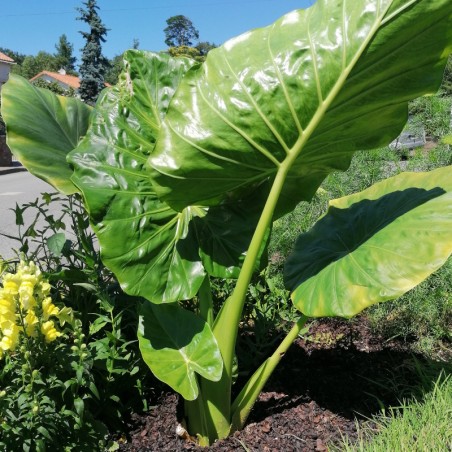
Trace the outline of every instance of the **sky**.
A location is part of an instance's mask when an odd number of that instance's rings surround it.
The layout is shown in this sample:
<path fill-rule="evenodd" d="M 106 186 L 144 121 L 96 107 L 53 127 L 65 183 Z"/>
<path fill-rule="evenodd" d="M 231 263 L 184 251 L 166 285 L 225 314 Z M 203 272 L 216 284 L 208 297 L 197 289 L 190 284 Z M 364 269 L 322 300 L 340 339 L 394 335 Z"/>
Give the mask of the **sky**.
<path fill-rule="evenodd" d="M 134 39 L 139 39 L 139 48 L 143 50 L 160 51 L 166 48 L 164 30 L 167 18 L 177 15 L 184 15 L 190 19 L 199 32 L 201 41 L 208 41 L 219 45 L 231 38 L 252 29 L 269 25 L 283 15 L 295 9 L 307 8 L 314 0 L 125 0 L 98 0 L 99 14 L 104 24 L 110 30 L 103 45 L 103 52 L 106 57 L 112 58 L 132 46 Z M 79 14 L 75 8 L 84 6 L 82 0 L 0 0 L 0 47 L 7 48 L 26 55 L 36 55 L 41 49 L 53 54 L 60 35 L 65 34 L 74 48 L 74 54 L 80 62 L 80 49 L 85 45 L 79 30 L 88 31 L 86 24 L 76 19 Z"/>

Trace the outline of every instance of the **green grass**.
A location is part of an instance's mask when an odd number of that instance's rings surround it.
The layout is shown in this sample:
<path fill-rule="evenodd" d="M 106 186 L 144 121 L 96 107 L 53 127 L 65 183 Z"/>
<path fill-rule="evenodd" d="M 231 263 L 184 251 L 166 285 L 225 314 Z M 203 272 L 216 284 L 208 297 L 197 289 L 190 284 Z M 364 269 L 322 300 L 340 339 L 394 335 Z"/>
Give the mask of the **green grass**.
<path fill-rule="evenodd" d="M 333 173 L 325 181 L 310 204 L 302 203 L 291 213 L 277 221 L 274 225 L 272 240 L 269 247 L 271 273 L 276 275 L 283 271 L 283 264 L 291 250 L 298 235 L 310 228 L 327 209 L 329 200 L 360 191 L 381 180 L 404 171 L 427 171 L 452 164 L 451 146 L 442 137 L 452 134 L 450 127 L 451 97 L 432 96 L 419 99 L 410 104 L 411 127 L 418 128 L 423 127 L 428 135 L 434 139 L 434 146 L 429 149 L 418 149 L 405 153 L 406 160 L 396 151 L 386 148 L 356 153 L 348 171 Z M 387 381 L 383 383 L 385 387 L 394 387 L 401 400 L 400 406 L 387 408 L 386 412 L 360 427 L 359 441 L 353 445 L 345 439 L 339 450 L 391 452 L 406 451 L 441 451 L 452 450 L 452 379 L 449 375 L 438 380 L 431 391 L 432 382 L 438 378 L 423 371 L 419 371 L 419 387 L 413 388 L 409 385 L 405 387 L 400 370 L 395 369 L 393 373 L 389 372 Z M 447 360 L 452 354 L 452 257 L 445 265 L 420 285 L 397 300 L 376 305 L 364 312 L 374 332 L 382 335 L 385 341 L 396 337 L 407 341 L 412 350 L 430 359 Z M 289 317 L 297 314 L 287 298 L 284 303 L 279 305 L 279 315 Z M 432 363 L 430 370 L 438 364 Z"/>
<path fill-rule="evenodd" d="M 438 380 L 434 386 L 433 390 L 425 395 L 423 400 L 403 401 L 400 407 L 392 407 L 385 413 L 372 419 L 367 425 L 359 429 L 359 440 L 353 444 L 346 437 L 338 450 L 344 451 L 381 452 L 388 452 L 446 451 L 452 449 L 452 380 L 449 375 Z"/>
<path fill-rule="evenodd" d="M 271 277 L 282 273 L 285 260 L 290 253 L 299 234 L 308 230 L 328 208 L 328 201 L 360 191 L 381 180 L 404 171 L 427 171 L 452 164 L 451 145 L 441 144 L 441 137 L 452 133 L 450 129 L 452 98 L 438 95 L 414 100 L 410 106 L 412 128 L 423 125 L 429 135 L 439 142 L 429 149 L 420 148 L 406 153 L 407 159 L 403 160 L 400 153 L 388 147 L 376 150 L 357 152 L 352 160 L 349 170 L 345 172 L 336 172 L 329 175 L 311 202 L 299 204 L 294 211 L 275 222 L 271 242 L 269 246 L 270 270 Z M 377 305 L 365 311 L 375 333 L 382 334 L 385 339 L 396 337 L 409 341 L 414 351 L 419 352 L 428 357 L 441 358 L 445 353 L 452 354 L 452 268 L 452 259 L 447 264 L 418 287 L 397 300 Z M 285 299 L 278 308 L 282 317 L 293 318 L 296 313 L 289 300 Z"/>
<path fill-rule="evenodd" d="M 427 96 L 416 99 L 410 103 L 411 127 L 417 130 L 425 130 L 426 135 L 438 140 L 449 132 L 450 124 L 450 114 L 452 103 L 452 97 L 444 96 L 436 95 L 438 96 Z"/>
<path fill-rule="evenodd" d="M 451 352 L 452 332 L 452 258 L 447 263 L 429 278 L 418 286 L 397 300 L 376 305 L 369 309 L 366 314 L 374 331 L 389 339 L 395 337 L 410 341 L 413 351 L 417 352 L 429 357 L 442 358 L 447 351 Z"/>

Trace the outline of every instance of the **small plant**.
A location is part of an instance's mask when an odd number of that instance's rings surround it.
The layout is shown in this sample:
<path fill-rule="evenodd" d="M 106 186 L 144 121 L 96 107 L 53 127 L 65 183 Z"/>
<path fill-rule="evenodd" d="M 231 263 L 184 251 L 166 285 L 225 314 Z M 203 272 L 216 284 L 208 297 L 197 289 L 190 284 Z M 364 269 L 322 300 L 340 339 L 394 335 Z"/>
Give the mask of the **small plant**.
<path fill-rule="evenodd" d="M 117 86 L 104 92 L 92 112 L 75 99 L 62 100 L 38 90 L 16 76 L 1 90 L 10 148 L 29 169 L 65 193 L 81 193 L 101 247 L 103 263 L 114 273 L 126 293 L 148 299 L 141 305 L 138 335 L 142 357 L 155 375 L 183 396 L 189 433 L 204 446 L 243 427 L 258 395 L 291 343 L 302 333 L 308 317 L 338 316 L 350 318 L 373 304 L 398 298 L 439 268 L 452 253 L 451 167 L 440 168 L 429 173 L 404 173 L 373 185 L 363 191 L 330 201 L 328 210 L 310 230 L 300 235 L 284 268 L 284 281 L 299 315 L 285 338 L 232 399 L 232 385 L 235 380 L 236 342 L 254 274 L 266 266 L 267 248 L 273 222 L 292 211 L 302 201 L 310 201 L 328 174 L 348 168 L 355 152 L 388 145 L 402 130 L 407 118 L 408 100 L 437 91 L 452 43 L 452 6 L 449 0 L 320 0 L 311 8 L 290 13 L 268 27 L 252 31 L 211 51 L 203 64 L 162 54 L 132 51 L 125 54 L 125 68 Z M 232 291 L 217 310 L 210 285 L 215 278 L 234 280 Z M 43 124 L 42 134 L 32 135 L 27 122 Z M 376 179 L 377 172 L 363 179 L 366 187 Z M 58 121 L 45 122 L 50 110 Z"/>
<path fill-rule="evenodd" d="M 11 388 L 5 396 L 4 403 L 14 407 L 14 415 L 17 420 L 16 428 L 9 430 L 5 440 L 9 444 L 20 444 L 25 435 L 36 436 L 46 446 L 55 445 L 59 447 L 85 447 L 92 450 L 105 443 L 104 437 L 108 428 L 112 432 L 123 431 L 129 412 L 147 408 L 144 369 L 140 358 L 136 339 L 137 303 L 123 293 L 111 273 L 107 271 L 100 260 L 95 239 L 89 228 L 88 218 L 77 195 L 67 196 L 45 193 L 31 203 L 16 206 L 13 211 L 16 220 L 17 232 L 8 236 L 18 242 L 17 258 L 35 259 L 43 270 L 43 276 L 52 286 L 53 306 L 65 306 L 76 314 L 77 321 L 70 325 L 66 324 L 64 333 L 39 361 L 43 368 L 39 370 L 40 379 L 47 382 L 45 387 L 40 388 L 42 398 L 48 401 L 47 410 L 41 410 L 42 417 L 33 419 L 33 423 L 27 427 L 21 426 L 30 410 L 27 404 L 16 405 L 12 402 L 28 383 L 23 381 L 20 347 L 15 352 L 0 363 L 0 381 L 6 384 L 12 383 Z M 73 390 L 77 390 L 83 403 L 83 426 L 74 432 L 76 409 L 68 395 Z M 50 432 L 71 430 L 71 434 L 51 436 L 36 434 L 36 427 Z M 11 266 L 11 262 L 2 265 L 5 271 Z M 54 382 L 64 383 L 64 389 Z M 11 445 L 7 450 L 14 450 Z"/>
<path fill-rule="evenodd" d="M 46 450 L 46 446 L 96 446 L 103 442 L 106 431 L 102 424 L 94 422 L 84 407 L 91 391 L 93 382 L 87 371 L 90 355 L 87 351 L 80 325 L 75 319 L 72 309 L 62 305 L 55 305 L 50 296 L 51 286 L 33 262 L 21 262 L 15 273 L 4 272 L 2 276 L 3 285 L 0 291 L 0 355 L 3 361 L 0 376 L 0 446 L 10 451 L 21 450 Z"/>

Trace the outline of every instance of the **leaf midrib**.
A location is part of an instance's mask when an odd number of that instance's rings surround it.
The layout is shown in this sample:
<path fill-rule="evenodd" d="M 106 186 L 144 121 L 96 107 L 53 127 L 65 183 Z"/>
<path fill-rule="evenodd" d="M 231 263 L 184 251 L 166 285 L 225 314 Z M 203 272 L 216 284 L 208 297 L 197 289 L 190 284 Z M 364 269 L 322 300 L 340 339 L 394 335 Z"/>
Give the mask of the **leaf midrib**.
<path fill-rule="evenodd" d="M 281 166 L 279 170 L 288 171 L 292 165 L 301 153 L 309 139 L 325 116 L 329 108 L 345 84 L 348 77 L 372 39 L 380 28 L 387 12 L 392 5 L 392 1 L 378 18 L 378 13 L 377 11 L 376 19 L 368 34 L 367 38 L 363 42 L 353 58 L 345 68 L 335 84 L 327 96 L 318 108 L 309 124 L 300 135 L 294 145 L 289 151 L 288 155 Z M 379 10 L 381 5 L 381 0 L 378 0 L 377 10 Z"/>

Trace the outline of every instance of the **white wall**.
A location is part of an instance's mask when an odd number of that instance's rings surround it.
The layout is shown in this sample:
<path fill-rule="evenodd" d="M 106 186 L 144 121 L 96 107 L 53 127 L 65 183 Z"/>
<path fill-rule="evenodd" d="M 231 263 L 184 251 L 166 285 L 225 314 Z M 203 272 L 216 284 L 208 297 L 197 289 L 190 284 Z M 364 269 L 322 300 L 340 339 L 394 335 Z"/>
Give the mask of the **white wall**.
<path fill-rule="evenodd" d="M 1 85 L 7 81 L 10 72 L 11 66 L 11 64 L 0 62 L 0 88 L 1 90 Z"/>

